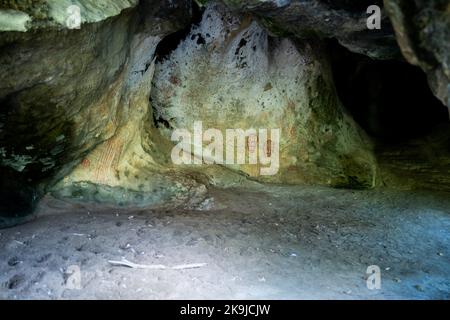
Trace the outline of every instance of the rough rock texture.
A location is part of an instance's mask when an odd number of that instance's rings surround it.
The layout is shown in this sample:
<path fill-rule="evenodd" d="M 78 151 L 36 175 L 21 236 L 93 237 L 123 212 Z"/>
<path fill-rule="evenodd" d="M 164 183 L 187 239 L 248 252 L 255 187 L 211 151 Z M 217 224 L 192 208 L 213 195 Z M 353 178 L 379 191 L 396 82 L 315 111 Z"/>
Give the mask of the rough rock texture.
<path fill-rule="evenodd" d="M 92 201 L 121 206 L 162 206 L 167 207 L 191 204 L 201 200 L 206 188 L 190 176 L 170 169 L 170 164 L 164 155 L 170 153 L 161 146 L 167 145 L 158 140 L 159 135 L 152 127 L 147 125 L 151 116 L 148 103 L 154 68 L 154 63 L 150 61 L 150 66 L 137 86 L 130 91 L 130 99 L 127 103 L 129 112 L 126 124 L 117 129 L 115 135 L 100 145 L 82 160 L 80 164 L 53 189 L 53 194 L 59 197 L 76 199 L 82 201 Z M 146 51 L 151 58 L 158 42 L 147 37 L 148 43 L 137 37 L 135 44 L 137 54 Z M 140 55 L 132 56 L 137 59 Z"/>
<path fill-rule="evenodd" d="M 428 75 L 430 85 L 437 97 L 446 105 L 450 108 L 450 40 L 450 4 L 448 0 L 417 0 L 413 1 L 405 0 L 385 0 L 385 5 L 393 24 L 397 36 L 397 40 L 405 57 L 410 63 L 421 67 Z"/>
<path fill-rule="evenodd" d="M 192 10 L 190 1 L 154 0 L 49 1 L 0 0 L 0 227 L 24 221 L 44 194 L 50 191 L 58 197 L 100 202 L 114 205 L 194 208 L 207 206 L 206 191 L 210 184 L 220 187 L 253 185 L 259 182 L 304 183 L 359 188 L 367 188 L 381 185 L 436 186 L 448 185 L 448 167 L 446 154 L 438 169 L 430 169 L 429 162 L 402 164 L 409 152 L 387 151 L 380 156 L 381 172 L 373 154 L 371 142 L 346 112 L 336 95 L 326 50 L 320 38 L 335 38 L 350 50 L 380 59 L 396 57 L 399 51 L 388 21 L 384 16 L 381 31 L 368 31 L 366 25 L 366 9 L 372 2 L 314 0 L 300 1 L 222 1 L 227 5 L 209 2 L 201 23 L 195 26 L 177 48 L 168 55 L 157 52 L 157 47 L 166 36 L 189 26 Z M 170 139 L 172 128 L 192 129 L 194 121 L 202 121 L 205 128 L 229 129 L 240 128 L 281 129 L 280 169 L 275 176 L 260 176 L 262 165 L 208 166 L 174 166 L 170 157 L 174 144 Z M 402 48 L 407 59 L 428 71 L 435 94 L 445 101 L 448 88 L 448 6 L 436 0 L 431 8 L 417 1 L 406 12 L 402 1 L 389 1 L 388 6 Z M 80 6 L 82 28 L 68 30 L 69 5 Z M 411 174 L 433 177 L 412 183 Z"/>
<path fill-rule="evenodd" d="M 251 13 L 259 17 L 261 23 L 273 33 L 278 35 L 291 36 L 302 39 L 309 39 L 317 37 L 324 38 L 336 38 L 344 46 L 354 52 L 364 54 L 376 59 L 388 59 L 400 56 L 390 21 L 382 10 L 381 30 L 368 30 L 367 25 L 368 16 L 367 9 L 370 5 L 378 5 L 383 8 L 382 1 L 371 0 L 367 1 L 329 0 L 308 0 L 304 1 L 294 0 L 246 0 L 242 1 L 234 0 L 221 0 L 237 11 Z"/>
<path fill-rule="evenodd" d="M 169 140 L 174 129 L 186 129 L 192 131 L 195 122 L 202 121 L 204 130 L 213 128 L 219 129 L 225 137 L 227 129 L 281 129 L 280 156 L 280 170 L 275 176 L 261 176 L 261 169 L 264 165 L 236 165 L 231 167 L 263 181 L 294 183 L 312 183 L 337 186 L 370 187 L 376 183 L 376 165 L 370 149 L 370 144 L 362 132 L 344 112 L 335 94 L 327 59 L 322 54 L 324 49 L 315 43 L 300 41 L 296 43 L 286 38 L 271 38 L 252 18 L 230 14 L 222 5 L 209 5 L 199 26 L 193 28 L 188 36 L 168 58 L 157 65 L 152 94 L 152 106 L 161 131 Z"/>
<path fill-rule="evenodd" d="M 121 94 L 124 87 L 124 66 L 127 61 L 131 15 L 127 14 L 100 24 L 88 25 L 81 30 L 72 32 L 65 31 L 58 33 L 45 31 L 34 34 L 3 34 L 0 62 L 1 73 L 0 78 L 1 116 L 2 130 L 0 134 L 1 148 L 2 180 L 6 185 L 1 187 L 7 188 L 8 181 L 19 181 L 23 185 L 29 185 L 37 189 L 40 183 L 56 174 L 66 165 L 81 158 L 97 144 L 111 137 L 122 120 L 120 116 L 121 109 L 120 102 Z M 42 190 L 36 190 L 36 197 L 42 194 Z"/>
<path fill-rule="evenodd" d="M 81 24 L 88 23 L 99 22 L 118 15 L 123 10 L 134 7 L 138 4 L 139 0 L 0 0 L 0 31 L 26 31 L 31 29 L 50 28 L 67 28 L 67 23 L 72 11 L 68 9 L 71 5 L 80 7 L 81 20 Z"/>
<path fill-rule="evenodd" d="M 28 33 L 6 32 L 0 33 L 0 165 L 0 181 L 1 211 L 9 217 L 20 216 L 30 213 L 35 203 L 51 184 L 69 173 L 93 148 L 112 137 L 133 118 L 136 109 L 133 102 L 140 97 L 133 94 L 144 79 L 152 58 L 152 53 L 144 54 L 146 50 L 152 50 L 163 36 L 182 27 L 189 21 L 190 6 L 186 1 L 174 6 L 168 1 L 144 1 L 139 7 L 123 11 L 120 15 L 95 23 L 85 23 L 80 30 L 61 30 L 60 26 L 48 29 L 41 28 Z M 89 10 L 98 10 L 93 1 L 80 1 L 86 10 L 81 12 L 90 17 Z"/>
<path fill-rule="evenodd" d="M 379 146 L 377 153 L 381 178 L 385 185 L 405 190 L 412 189 L 426 189 L 450 192 L 450 125 L 448 124 L 439 127 L 432 133 L 423 138 L 413 139 L 400 145 L 396 144 L 388 146 Z"/>

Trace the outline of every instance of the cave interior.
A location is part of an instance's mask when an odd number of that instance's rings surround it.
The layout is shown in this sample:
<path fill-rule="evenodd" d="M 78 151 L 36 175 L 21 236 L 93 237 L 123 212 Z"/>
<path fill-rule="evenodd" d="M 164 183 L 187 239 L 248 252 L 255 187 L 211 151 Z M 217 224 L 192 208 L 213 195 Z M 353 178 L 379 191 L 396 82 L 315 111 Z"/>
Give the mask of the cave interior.
<path fill-rule="evenodd" d="M 54 1 L 0 1 L 0 299 L 450 299 L 450 62 L 450 18 L 448 1 L 356 0 L 261 1 L 207 0 L 72 1 L 81 15 L 80 25 L 73 27 L 67 20 L 73 12 Z M 371 4 L 381 8 L 381 30 L 368 30 L 365 24 Z M 381 284 L 371 282 L 373 266 L 381 275 Z M 240 150 L 238 137 L 227 138 L 231 132 L 245 132 Z"/>

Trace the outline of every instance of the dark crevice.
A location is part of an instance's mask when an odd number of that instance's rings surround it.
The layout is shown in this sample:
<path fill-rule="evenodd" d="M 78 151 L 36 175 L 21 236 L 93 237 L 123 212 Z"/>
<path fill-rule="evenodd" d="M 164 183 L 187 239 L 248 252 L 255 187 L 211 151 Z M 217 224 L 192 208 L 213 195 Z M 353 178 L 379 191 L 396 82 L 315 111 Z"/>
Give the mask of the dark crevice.
<path fill-rule="evenodd" d="M 192 3 L 192 15 L 190 24 L 186 27 L 178 31 L 167 36 L 163 39 L 160 42 L 157 46 L 155 52 L 156 59 L 156 63 L 159 63 L 168 58 L 173 51 L 177 48 L 182 41 L 186 39 L 191 31 L 193 26 L 198 26 L 201 22 L 204 9 L 199 7 L 197 3 L 194 0 Z M 200 44 L 202 41 L 200 38 L 197 42 Z M 205 41 L 203 38 L 203 42 Z"/>
<path fill-rule="evenodd" d="M 449 122 L 448 110 L 433 94 L 429 87 L 425 73 L 420 69 L 405 62 L 393 60 L 385 61 L 373 60 L 367 57 L 353 53 L 333 41 L 329 43 L 332 53 L 334 78 L 339 97 L 343 103 L 361 127 L 371 136 L 383 142 L 390 143 L 395 143 L 428 135 L 436 126 Z"/>
<path fill-rule="evenodd" d="M 188 26 L 178 31 L 167 36 L 159 42 L 155 50 L 156 63 L 162 63 L 166 59 L 168 59 L 170 55 L 180 44 L 184 40 L 188 37 L 191 31 L 194 26 L 199 26 L 201 22 L 203 15 L 205 9 L 198 6 L 198 4 L 194 1 L 192 1 L 192 15 L 190 23 Z M 154 124 L 156 128 L 171 128 L 170 123 L 165 119 L 159 116 L 157 110 L 155 110 L 152 102 L 151 104 L 153 109 L 152 118 Z M 197 37 L 197 44 L 205 44 L 206 42 L 204 38 L 199 34 L 191 36 L 193 41 Z M 176 82 L 179 80 L 174 77 L 173 81 Z"/>
<path fill-rule="evenodd" d="M 156 128 L 161 128 L 163 127 L 168 129 L 172 129 L 169 122 L 165 119 L 156 115 L 156 110 L 153 110 L 152 117 L 153 115 L 153 121 Z"/>
<path fill-rule="evenodd" d="M 197 41 L 196 41 L 198 45 L 202 45 L 206 44 L 206 42 L 204 38 L 201 33 L 197 33 L 197 34 L 191 36 L 191 40 L 195 40 L 197 37 Z"/>
<path fill-rule="evenodd" d="M 239 55 L 240 52 L 243 47 L 246 46 L 247 42 L 248 41 L 244 38 L 242 38 L 239 43 L 236 49 L 235 54 L 235 55 Z"/>

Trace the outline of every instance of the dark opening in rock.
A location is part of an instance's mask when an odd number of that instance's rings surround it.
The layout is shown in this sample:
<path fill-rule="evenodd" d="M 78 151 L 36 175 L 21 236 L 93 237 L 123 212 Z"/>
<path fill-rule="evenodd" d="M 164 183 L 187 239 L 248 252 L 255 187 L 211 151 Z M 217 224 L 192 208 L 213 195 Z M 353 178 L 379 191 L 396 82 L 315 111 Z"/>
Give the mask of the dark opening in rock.
<path fill-rule="evenodd" d="M 192 16 L 191 23 L 187 27 L 182 29 L 167 36 L 158 44 L 155 51 L 156 59 L 157 63 L 162 61 L 170 55 L 172 51 L 176 49 L 180 43 L 182 41 L 188 36 L 190 32 L 192 27 L 199 24 L 202 18 L 204 8 L 200 8 L 196 2 L 192 0 Z M 204 43 L 204 39 L 198 39 L 198 43 Z"/>
<path fill-rule="evenodd" d="M 193 26 L 197 26 L 200 24 L 205 9 L 199 6 L 196 1 L 192 1 L 192 16 L 190 24 L 186 27 L 165 37 L 160 42 L 157 46 L 155 50 L 156 63 L 160 63 L 169 58 L 170 54 L 178 47 L 180 43 L 188 37 Z M 159 116 L 157 111 L 153 107 L 152 119 L 154 123 L 157 128 L 165 127 L 166 128 L 170 128 L 170 125 L 168 121 Z M 193 39 L 191 40 L 196 40 L 197 44 L 205 44 L 205 39 L 200 35 L 202 34 L 192 35 Z M 179 79 L 173 75 L 170 82 L 174 84 L 179 83 Z"/>
<path fill-rule="evenodd" d="M 28 181 L 19 173 L 12 169 L 0 167 L 0 174 L 2 178 L 0 181 L 0 211 L 2 214 L 0 217 L 0 225 L 5 226 L 13 225 L 22 221 L 28 215 L 32 214 L 38 202 L 39 198 L 38 192 L 33 184 Z M 3 218 L 7 218 L 9 221 L 3 221 Z"/>
<path fill-rule="evenodd" d="M 428 85 L 426 76 L 422 70 L 402 61 L 391 60 L 387 61 L 373 60 L 367 57 L 352 53 L 334 42 L 332 48 L 334 78 L 339 97 L 358 123 L 372 136 L 386 142 L 397 142 L 426 135 L 436 126 L 449 121 L 448 110 L 433 94 Z"/>

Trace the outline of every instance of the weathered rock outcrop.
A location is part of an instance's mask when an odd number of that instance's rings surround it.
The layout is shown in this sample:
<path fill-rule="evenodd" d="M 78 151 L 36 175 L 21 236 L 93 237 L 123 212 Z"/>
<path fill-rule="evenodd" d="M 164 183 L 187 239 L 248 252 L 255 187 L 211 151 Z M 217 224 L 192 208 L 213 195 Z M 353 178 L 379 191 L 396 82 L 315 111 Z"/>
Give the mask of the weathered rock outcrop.
<path fill-rule="evenodd" d="M 242 1 L 230 0 L 221 0 L 232 8 L 239 11 L 253 14 L 259 18 L 260 23 L 274 34 L 302 39 L 321 38 L 335 38 L 344 46 L 354 52 L 367 55 L 377 59 L 386 59 L 395 58 L 400 56 L 391 24 L 386 14 L 382 10 L 381 30 L 368 30 L 367 25 L 367 20 L 370 15 L 367 12 L 367 8 L 372 5 L 383 7 L 382 1 L 377 0 L 361 1 L 335 0 L 308 0 L 304 1 L 294 0 L 246 0 Z"/>
<path fill-rule="evenodd" d="M 36 30 L 44 28 L 63 29 L 67 29 L 70 22 L 71 16 L 74 12 L 73 8 L 77 8 L 81 14 L 79 23 L 83 24 L 100 22 L 112 17 L 117 16 L 124 10 L 138 6 L 139 0 L 99 0 L 95 1 L 89 0 L 0 0 L 0 31 L 22 31 Z"/>
<path fill-rule="evenodd" d="M 189 2 L 179 2 L 175 5 L 168 1 L 144 1 L 137 7 L 137 1 L 77 1 L 81 8 L 81 29 L 68 30 L 64 22 L 64 1 L 49 1 L 41 6 L 36 3 L 31 4 L 25 1 L 10 1 L 2 2 L 0 14 L 28 14 L 29 18 L 23 30 L 7 28 L 0 35 L 0 192 L 2 213 L 10 217 L 18 217 L 29 214 L 37 200 L 47 191 L 49 186 L 66 175 L 97 146 L 115 136 L 118 130 L 130 121 L 135 106 L 130 103 L 134 92 L 144 78 L 152 58 L 152 51 L 162 37 L 183 27 L 189 22 L 190 6 Z M 35 17 L 43 9 L 46 14 Z M 34 31 L 21 32 L 30 29 Z"/>
<path fill-rule="evenodd" d="M 199 26 L 193 28 L 188 36 L 167 59 L 157 64 L 151 103 L 161 131 L 169 140 L 174 129 L 186 129 L 192 131 L 195 123 L 201 121 L 204 129 L 217 128 L 225 137 L 227 129 L 281 129 L 279 170 L 275 175 L 261 176 L 262 165 L 236 165 L 230 166 L 262 181 L 293 183 L 312 183 L 337 186 L 370 187 L 375 183 L 376 165 L 370 149 L 370 143 L 362 132 L 345 112 L 335 93 L 328 61 L 322 48 L 316 42 L 292 41 L 286 38 L 272 38 L 252 18 L 231 14 L 221 5 L 209 5 Z M 251 147 L 247 144 L 247 155 Z M 268 152 L 260 148 L 259 152 Z"/>
<path fill-rule="evenodd" d="M 385 0 L 385 5 L 390 17 L 397 36 L 397 40 L 406 59 L 412 64 L 419 66 L 427 73 L 430 85 L 437 97 L 446 105 L 450 108 L 450 3 L 446 0 L 418 0 L 414 1 L 402 0 Z"/>
<path fill-rule="evenodd" d="M 449 68 L 450 62 L 450 45 L 448 40 L 450 36 L 450 17 L 448 0 L 420 0 L 416 1 L 400 0 L 355 1 L 349 0 L 309 0 L 305 1 L 291 0 L 247 0 L 243 1 L 227 0 L 222 0 L 227 5 L 240 12 L 250 13 L 258 17 L 261 24 L 275 34 L 305 39 L 318 38 L 335 38 L 342 45 L 353 52 L 363 54 L 376 59 L 385 59 L 400 58 L 399 45 L 403 55 L 409 63 L 419 66 L 428 74 L 430 85 L 437 97 L 450 108 L 449 96 L 450 88 L 449 84 L 450 74 Z M 367 8 L 373 4 L 383 8 L 381 26 L 381 30 L 369 30 L 366 23 L 368 17 Z"/>
<path fill-rule="evenodd" d="M 371 141 L 353 120 L 337 97 L 324 39 L 335 38 L 349 50 L 379 59 L 388 59 L 400 56 L 391 25 L 383 12 L 382 30 L 367 30 L 367 5 L 381 5 L 381 1 L 333 1 L 323 0 L 289 1 L 224 0 L 208 3 L 201 22 L 190 27 L 192 10 L 190 1 L 156 0 L 41 0 L 0 0 L 0 227 L 26 220 L 41 197 L 48 192 L 60 197 L 127 206 L 201 206 L 208 185 L 226 186 L 262 182 L 315 184 L 359 188 L 401 184 L 445 187 L 448 183 L 448 158 L 445 152 L 436 171 L 428 165 L 433 161 L 426 157 L 417 166 L 412 162 L 402 167 L 402 161 L 413 152 L 383 149 L 376 161 Z M 281 129 L 279 168 L 274 175 L 261 175 L 261 170 L 267 164 L 175 165 L 170 157 L 174 146 L 171 135 L 175 129 L 193 129 L 195 123 L 201 121 L 204 129 L 216 129 L 226 135 L 226 129 Z M 449 61 L 448 32 L 448 5 L 443 1 L 431 1 L 432 6 L 417 0 L 408 8 L 401 0 L 385 0 L 404 56 L 427 72 L 435 94 L 445 103 L 448 98 Z M 175 47 L 156 52 L 168 34 L 179 40 Z M 433 151 L 449 141 L 439 135 L 429 149 Z M 71 5 L 82 13 L 79 22 L 72 15 Z M 258 150 L 269 156 L 272 144 L 267 141 L 265 147 Z M 421 183 L 412 183 L 409 173 L 421 176 Z M 255 148 L 255 141 L 246 140 L 245 149 Z"/>

